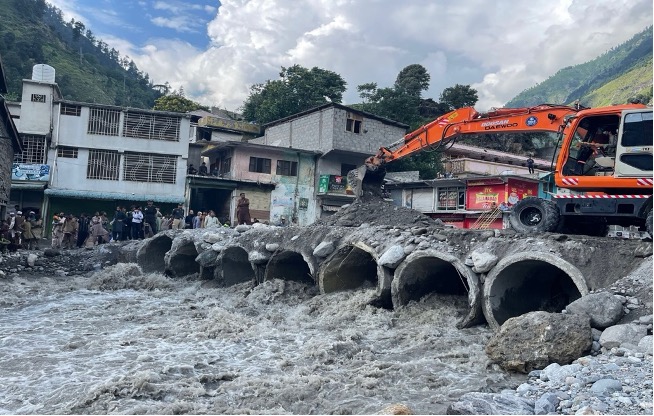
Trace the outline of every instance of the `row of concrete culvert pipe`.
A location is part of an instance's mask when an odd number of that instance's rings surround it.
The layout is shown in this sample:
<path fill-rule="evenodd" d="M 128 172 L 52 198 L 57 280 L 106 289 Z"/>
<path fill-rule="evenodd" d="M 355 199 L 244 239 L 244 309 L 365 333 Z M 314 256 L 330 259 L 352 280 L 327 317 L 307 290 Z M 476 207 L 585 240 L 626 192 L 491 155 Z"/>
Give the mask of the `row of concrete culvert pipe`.
<path fill-rule="evenodd" d="M 258 284 L 271 279 L 291 280 L 309 285 L 319 285 L 321 294 L 367 287 L 377 287 L 372 305 L 385 308 L 400 308 L 431 294 L 467 297 L 469 312 L 458 321 L 458 327 L 466 327 L 486 322 L 495 330 L 508 319 L 531 311 L 542 310 L 559 313 L 570 302 L 623 276 L 630 263 L 628 257 L 623 264 L 601 255 L 600 238 L 589 244 L 587 240 L 558 242 L 552 239 L 543 242 L 526 239 L 490 238 L 488 234 L 450 231 L 450 237 L 440 234 L 432 242 L 426 237 L 421 244 L 400 246 L 370 240 L 370 231 L 356 233 L 344 229 L 290 229 L 249 229 L 242 233 L 231 230 L 218 232 L 165 232 L 142 242 L 135 259 L 146 272 L 161 272 L 177 277 L 198 273 L 203 279 L 212 279 L 217 286 L 226 286 L 251 281 Z M 485 267 L 476 267 L 469 253 L 485 241 L 485 249 L 493 248 L 495 260 Z M 387 254 L 392 248 L 401 252 L 389 263 Z M 586 254 L 574 253 L 575 247 L 579 250 L 586 249 Z M 624 247 L 624 251 L 633 253 L 633 246 Z M 592 276 L 600 269 L 603 276 Z"/>

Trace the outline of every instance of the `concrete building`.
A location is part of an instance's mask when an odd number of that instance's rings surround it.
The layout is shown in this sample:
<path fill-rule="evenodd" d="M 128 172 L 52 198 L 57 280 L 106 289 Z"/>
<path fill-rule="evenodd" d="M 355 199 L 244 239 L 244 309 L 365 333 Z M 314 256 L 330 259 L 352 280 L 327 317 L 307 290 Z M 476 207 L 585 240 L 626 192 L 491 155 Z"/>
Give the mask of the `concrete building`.
<path fill-rule="evenodd" d="M 329 103 L 264 125 L 265 131 L 264 136 L 250 141 L 259 144 L 297 150 L 316 151 L 321 154 L 317 160 L 313 178 L 315 190 L 315 219 L 331 214 L 345 204 L 352 202 L 354 196 L 348 188 L 346 176 L 349 171 L 362 165 L 365 159 L 374 154 L 381 146 L 387 146 L 403 137 L 408 127 L 407 125 L 367 113 L 337 103 Z"/>
<path fill-rule="evenodd" d="M 171 207 L 184 200 L 190 117 L 182 114 L 76 102 L 63 99 L 55 80 L 54 69 L 45 65 L 37 65 L 31 80 L 23 80 L 22 102 L 13 104 L 11 111 L 17 118 L 17 127 L 23 138 L 25 150 L 14 162 L 12 202 L 46 215 L 62 211 L 75 213 L 105 210 L 111 217 L 117 205 L 140 205 L 149 200 Z"/>
<path fill-rule="evenodd" d="M 7 92 L 7 86 L 5 73 L 1 58 L 0 59 L 0 166 L 3 166 L 0 170 L 0 218 L 5 219 L 10 196 L 12 169 L 12 164 L 15 154 L 19 154 L 22 150 L 22 142 L 17 129 L 13 121 L 8 107 L 4 97 Z"/>

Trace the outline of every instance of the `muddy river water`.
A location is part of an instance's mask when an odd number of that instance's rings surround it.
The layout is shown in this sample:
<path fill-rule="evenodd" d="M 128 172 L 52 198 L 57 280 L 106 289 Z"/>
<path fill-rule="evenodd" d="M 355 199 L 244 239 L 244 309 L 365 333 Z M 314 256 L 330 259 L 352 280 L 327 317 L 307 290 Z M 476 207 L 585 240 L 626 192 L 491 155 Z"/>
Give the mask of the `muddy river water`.
<path fill-rule="evenodd" d="M 224 289 L 211 287 L 207 282 L 170 278 L 157 274 L 140 275 L 133 265 L 118 265 L 89 277 L 0 279 L 0 414 L 167 414 L 178 413 L 203 414 L 374 414 L 391 403 L 403 403 L 419 414 L 443 414 L 448 404 L 468 391 L 496 391 L 521 382 L 488 365 L 484 347 L 491 333 L 486 325 L 460 330 L 454 325 L 466 312 L 466 297 L 431 296 L 395 312 L 367 305 L 374 294 L 374 288 L 320 295 L 314 287 L 276 279 L 255 287 L 248 283 Z"/>

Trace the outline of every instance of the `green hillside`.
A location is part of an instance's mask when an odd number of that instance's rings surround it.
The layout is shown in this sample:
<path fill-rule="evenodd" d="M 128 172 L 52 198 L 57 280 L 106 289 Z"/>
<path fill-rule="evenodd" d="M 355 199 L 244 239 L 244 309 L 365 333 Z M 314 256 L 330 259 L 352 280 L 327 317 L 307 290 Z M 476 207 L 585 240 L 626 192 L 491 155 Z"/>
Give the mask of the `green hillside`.
<path fill-rule="evenodd" d="M 553 76 L 541 83 L 522 92 L 507 103 L 505 107 L 519 107 L 536 105 L 544 103 L 571 104 L 578 100 L 583 106 L 594 107 L 618 103 L 625 103 L 634 98 L 638 98 L 645 102 L 650 102 L 652 98 L 652 53 L 653 31 L 651 25 L 625 43 L 586 63 L 562 69 Z"/>
<path fill-rule="evenodd" d="M 47 64 L 55 68 L 56 80 L 65 99 L 141 108 L 152 108 L 156 99 L 162 95 L 151 82 L 148 75 L 139 71 L 134 62 L 124 57 L 100 39 L 96 39 L 92 32 L 86 29 L 83 23 L 74 21 L 64 22 L 61 11 L 42 0 L 0 0 L 0 8 L 3 14 L 0 24 L 0 53 L 5 69 L 9 91 L 6 98 L 19 101 L 22 90 L 22 79 L 31 78 L 33 65 L 38 64 Z"/>

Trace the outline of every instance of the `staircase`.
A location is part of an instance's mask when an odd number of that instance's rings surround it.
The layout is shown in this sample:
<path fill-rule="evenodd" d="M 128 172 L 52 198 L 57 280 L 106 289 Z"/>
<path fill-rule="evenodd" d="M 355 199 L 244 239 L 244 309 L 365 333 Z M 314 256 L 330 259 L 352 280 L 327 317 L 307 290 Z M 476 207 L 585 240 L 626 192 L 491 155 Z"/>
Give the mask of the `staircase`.
<path fill-rule="evenodd" d="M 493 223 L 497 218 L 501 217 L 502 212 L 499 208 L 495 208 L 484 212 L 480 215 L 476 221 L 470 228 L 473 229 L 488 229 L 489 225 Z"/>

